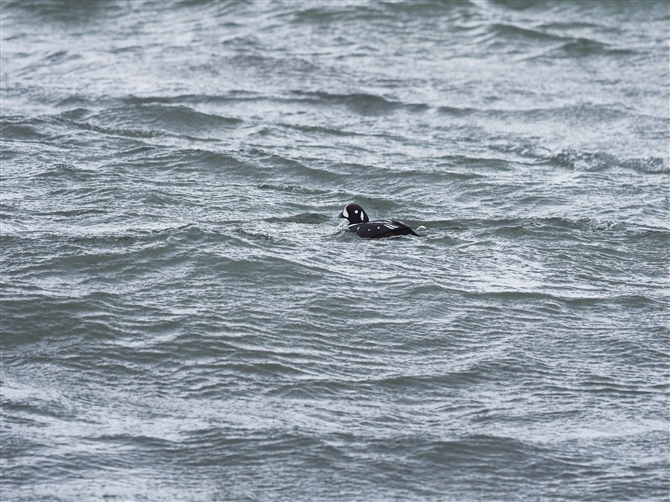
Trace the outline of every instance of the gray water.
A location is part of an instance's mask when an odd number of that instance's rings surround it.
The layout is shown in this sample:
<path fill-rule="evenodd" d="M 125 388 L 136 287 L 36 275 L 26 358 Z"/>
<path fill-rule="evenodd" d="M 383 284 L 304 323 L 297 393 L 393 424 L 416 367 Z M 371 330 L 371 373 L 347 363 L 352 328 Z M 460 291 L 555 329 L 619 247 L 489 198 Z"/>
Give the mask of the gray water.
<path fill-rule="evenodd" d="M 456 500 L 669 500 L 670 492 L 668 276 L 670 5 L 661 1 L 231 2 L 22 0 L 1 2 L 1 106 L 2 110 L 1 497 L 3 501 Z M 348 232 L 335 217 L 349 201 L 361 204 L 373 218 L 400 218 L 424 236 L 365 241 Z"/>

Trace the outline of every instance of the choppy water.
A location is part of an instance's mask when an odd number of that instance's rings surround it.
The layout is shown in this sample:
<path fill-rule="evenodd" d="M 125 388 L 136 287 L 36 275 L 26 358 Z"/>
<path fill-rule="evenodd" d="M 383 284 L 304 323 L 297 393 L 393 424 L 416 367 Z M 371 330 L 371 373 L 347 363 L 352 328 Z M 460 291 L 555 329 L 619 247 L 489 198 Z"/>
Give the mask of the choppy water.
<path fill-rule="evenodd" d="M 669 256 L 669 5 L 663 1 L 537 2 L 186 2 L 2 1 L 2 239 L 1 500 L 668 500 L 670 492 L 668 277 Z M 374 218 L 400 218 L 426 235 L 365 242 L 350 234 L 334 218 L 348 201 L 361 203 Z"/>

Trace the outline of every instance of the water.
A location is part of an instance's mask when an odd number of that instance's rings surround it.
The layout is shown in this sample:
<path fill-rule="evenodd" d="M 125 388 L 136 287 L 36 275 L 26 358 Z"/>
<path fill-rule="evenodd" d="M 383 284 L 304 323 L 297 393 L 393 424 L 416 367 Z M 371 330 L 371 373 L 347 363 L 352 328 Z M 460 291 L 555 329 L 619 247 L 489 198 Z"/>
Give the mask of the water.
<path fill-rule="evenodd" d="M 669 500 L 670 490 L 668 281 L 669 71 L 670 6 L 663 1 L 345 2 L 2 1 L 2 227 L 1 500 Z M 345 231 L 335 217 L 347 202 L 358 202 L 375 218 L 399 218 L 425 236 L 365 241 Z"/>

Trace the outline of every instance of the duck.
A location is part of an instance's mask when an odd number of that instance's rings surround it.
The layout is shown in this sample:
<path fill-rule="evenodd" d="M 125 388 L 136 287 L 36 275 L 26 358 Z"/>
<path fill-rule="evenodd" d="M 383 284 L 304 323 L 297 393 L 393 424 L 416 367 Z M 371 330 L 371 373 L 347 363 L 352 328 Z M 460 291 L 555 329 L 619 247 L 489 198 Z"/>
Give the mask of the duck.
<path fill-rule="evenodd" d="M 403 235 L 410 235 L 419 236 L 414 230 L 403 222 L 396 220 L 375 220 L 371 221 L 368 215 L 360 205 L 354 203 L 350 203 L 345 206 L 343 210 L 337 217 L 346 219 L 349 222 L 348 227 L 349 231 L 354 233 L 362 238 L 384 238 Z"/>

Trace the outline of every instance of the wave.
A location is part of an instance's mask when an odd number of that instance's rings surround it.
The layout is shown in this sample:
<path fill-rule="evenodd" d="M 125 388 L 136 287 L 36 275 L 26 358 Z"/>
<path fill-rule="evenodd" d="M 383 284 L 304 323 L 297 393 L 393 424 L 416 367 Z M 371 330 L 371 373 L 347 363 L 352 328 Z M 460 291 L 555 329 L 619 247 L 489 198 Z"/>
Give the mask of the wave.
<path fill-rule="evenodd" d="M 499 39 L 516 40 L 525 40 L 536 44 L 544 42 L 558 42 L 567 40 L 564 37 L 536 29 L 509 24 L 501 24 L 499 23 L 488 26 L 483 41 L 499 41 Z"/>
<path fill-rule="evenodd" d="M 287 223 L 308 224 L 312 225 L 321 224 L 332 221 L 333 217 L 320 213 L 313 213 L 308 213 L 292 214 L 287 216 L 266 218 L 264 221 L 271 223 Z"/>
<path fill-rule="evenodd" d="M 377 115 L 389 113 L 399 109 L 404 109 L 417 112 L 428 110 L 429 106 L 424 103 L 406 103 L 399 101 L 388 99 L 378 95 L 362 93 L 340 94 L 332 94 L 328 92 L 322 91 L 311 92 L 307 91 L 293 91 L 293 95 L 303 97 L 303 101 L 306 101 L 318 104 L 330 104 L 343 105 L 356 113 L 366 116 L 371 115 Z"/>
<path fill-rule="evenodd" d="M 45 131 L 46 120 L 38 118 L 30 118 L 19 116 L 4 116 L 0 122 L 0 136 L 5 140 L 32 141 L 40 141 L 44 140 L 50 136 L 49 132 Z"/>
<path fill-rule="evenodd" d="M 552 164 L 577 171 L 592 172 L 604 171 L 617 168 L 633 170 L 641 173 L 657 175 L 670 173 L 669 159 L 655 156 L 640 158 L 621 158 L 611 153 L 600 151 L 593 152 L 585 151 L 567 150 L 553 153 L 531 144 L 505 144 L 503 145 L 490 145 L 491 150 L 507 153 L 512 153 L 531 160 L 538 164 Z"/>
<path fill-rule="evenodd" d="M 73 97 L 62 101 L 57 105 L 62 108 L 74 107 L 57 115 L 32 118 L 17 116 L 4 117 L 1 129 L 7 138 L 41 140 L 50 136 L 68 135 L 68 141 L 76 140 L 76 136 L 63 128 L 69 126 L 109 136 L 143 139 L 179 137 L 185 140 L 220 141 L 229 132 L 237 129 L 241 138 L 251 135 L 265 136 L 269 133 L 318 135 L 323 136 L 360 137 L 406 139 L 399 135 L 392 136 L 387 127 L 377 134 L 363 133 L 356 127 L 339 127 L 330 120 L 326 124 L 318 122 L 289 121 L 283 116 L 281 121 L 265 123 L 261 126 L 253 119 L 242 118 L 247 102 L 253 106 L 277 106 L 288 111 L 298 108 L 309 113 L 317 113 L 321 107 L 330 107 L 329 113 L 344 108 L 347 112 L 364 117 L 382 117 L 397 114 L 409 115 L 408 120 L 428 120 L 435 129 L 454 126 L 441 120 L 435 121 L 435 114 L 455 120 L 473 119 L 477 121 L 491 119 L 524 123 L 530 121 L 559 121 L 571 124 L 591 124 L 618 121 L 644 120 L 646 128 L 662 131 L 664 122 L 661 117 L 641 113 L 620 104 L 602 105 L 583 104 L 553 107 L 520 109 L 495 107 L 458 106 L 406 101 L 369 93 L 333 93 L 326 91 L 302 91 L 292 90 L 283 95 L 265 95 L 244 91 L 235 91 L 220 95 L 193 95 L 130 97 L 109 101 L 95 102 Z M 644 170 L 644 163 L 632 162 L 630 166 L 637 165 Z M 350 148 L 359 147 L 366 142 L 357 142 Z M 663 171 L 663 167 L 655 166 L 651 171 Z M 218 109 L 225 110 L 227 114 L 211 112 Z"/>
<path fill-rule="evenodd" d="M 543 217 L 512 218 L 494 219 L 464 218 L 412 221 L 407 219 L 408 223 L 425 225 L 428 230 L 428 241 L 440 241 L 466 238 L 466 245 L 492 240 L 498 243 L 500 239 L 515 239 L 530 236 L 535 240 L 541 239 L 552 240 L 559 239 L 580 242 L 592 242 L 595 235 L 603 235 L 597 238 L 612 239 L 618 241 L 638 242 L 640 238 L 650 244 L 655 243 L 659 246 L 666 247 L 670 239 L 670 227 L 648 224 L 633 223 L 627 221 L 593 217 L 587 218 L 573 218 L 557 216 Z"/>
<path fill-rule="evenodd" d="M 474 4 L 468 0 L 418 0 L 410 3 L 382 0 L 365 3 L 339 3 L 319 2 L 305 3 L 305 7 L 291 15 L 292 22 L 299 24 L 316 24 L 342 22 L 363 22 L 374 24 L 400 18 L 412 19 L 448 15 L 472 8 Z M 285 15 L 283 12 L 278 15 Z"/>
<path fill-rule="evenodd" d="M 556 154 L 544 160 L 547 162 L 555 163 L 561 166 L 568 167 L 577 171 L 595 172 L 613 168 L 624 168 L 648 174 L 665 174 L 670 173 L 670 168 L 667 160 L 659 157 L 635 158 L 627 158 L 621 159 L 611 154 L 604 152 L 588 152 L 567 151 Z"/>
<path fill-rule="evenodd" d="M 200 135 L 210 133 L 214 134 L 223 129 L 228 129 L 242 123 L 241 119 L 200 112 L 182 105 L 142 104 L 140 105 L 108 109 L 88 117 L 84 123 L 72 120 L 74 124 L 84 127 L 92 127 L 98 130 L 134 135 L 141 134 L 150 136 L 163 133 Z M 64 115 L 69 118 L 69 113 Z"/>
<path fill-rule="evenodd" d="M 26 117 L 3 117 L 0 131 L 3 138 L 24 141 L 41 141 L 58 140 L 62 141 L 75 130 L 85 130 L 108 136 L 120 136 L 130 138 L 148 139 L 169 135 L 197 138 L 218 138 L 222 131 L 233 129 L 243 123 L 242 119 L 201 112 L 183 105 L 142 104 L 105 109 L 97 113 L 85 108 L 75 108 L 56 115 L 32 118 Z M 72 141 L 87 141 L 79 136 Z"/>
<path fill-rule="evenodd" d="M 631 49 L 613 47 L 609 44 L 589 39 L 579 38 L 566 43 L 543 54 L 541 57 L 556 58 L 579 58 L 600 55 L 616 56 L 631 55 L 637 52 Z"/>
<path fill-rule="evenodd" d="M 414 112 L 429 111 L 430 105 L 423 103 L 408 103 L 372 94 L 361 93 L 341 94 L 331 93 L 327 91 L 309 91 L 289 90 L 283 93 L 277 94 L 235 89 L 222 94 L 194 94 L 131 96 L 111 98 L 105 96 L 95 99 L 74 95 L 56 102 L 56 107 L 65 110 L 59 115 L 63 118 L 82 122 L 86 120 L 96 121 L 95 127 L 104 127 L 116 121 L 124 125 L 137 123 L 135 127 L 129 127 L 128 131 L 158 132 L 180 132 L 179 127 L 193 130 L 236 126 L 244 123 L 242 118 L 201 111 L 202 110 L 228 109 L 241 105 L 259 103 L 282 106 L 302 105 L 344 107 L 363 115 L 371 115 L 389 113 L 395 110 L 406 110 Z M 295 124 L 291 127 L 310 129 L 312 127 L 337 134 L 339 129 L 317 124 L 312 125 Z M 21 120 L 20 115 L 12 119 Z"/>
<path fill-rule="evenodd" d="M 116 2 L 112 1 L 108 2 L 92 2 L 77 0 L 55 0 L 47 2 L 36 0 L 10 0 L 3 3 L 3 8 L 11 12 L 17 10 L 40 18 L 44 21 L 50 21 L 64 23 L 72 23 L 85 21 L 97 18 L 104 17 L 108 20 L 119 16 L 125 14 L 123 7 Z"/>

